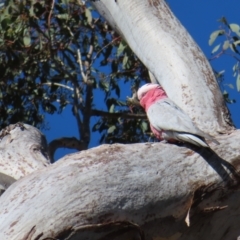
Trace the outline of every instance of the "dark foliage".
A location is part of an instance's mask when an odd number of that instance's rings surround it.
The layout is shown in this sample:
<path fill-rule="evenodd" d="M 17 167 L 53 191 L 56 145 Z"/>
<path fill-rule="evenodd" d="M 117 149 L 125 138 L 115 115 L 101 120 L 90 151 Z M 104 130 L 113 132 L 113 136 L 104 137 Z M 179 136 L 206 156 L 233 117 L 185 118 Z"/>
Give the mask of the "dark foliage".
<path fill-rule="evenodd" d="M 126 117 L 113 118 L 110 113 L 123 112 L 142 113 L 142 109 L 136 106 L 132 107 L 127 105 L 123 89 L 129 89 L 133 86 L 137 86 L 143 81 L 148 81 L 148 75 L 146 69 L 125 43 L 90 6 L 81 5 L 76 1 L 44 1 L 40 0 L 26 1 L 10 1 L 0 10 L 0 128 L 19 121 L 31 124 L 40 128 L 44 126 L 44 114 L 50 114 L 61 113 L 65 106 L 69 104 L 73 106 L 73 117 L 78 118 L 78 126 L 81 140 L 89 142 L 89 138 L 84 138 L 90 131 L 91 109 L 103 108 L 110 114 L 99 117 L 91 130 L 100 132 L 102 137 L 99 141 L 108 143 L 121 142 L 128 143 L 148 140 L 146 133 L 149 131 L 147 120 L 133 119 Z M 79 63 L 78 52 L 81 53 L 82 71 Z M 103 92 L 105 97 L 98 98 L 98 92 Z"/>

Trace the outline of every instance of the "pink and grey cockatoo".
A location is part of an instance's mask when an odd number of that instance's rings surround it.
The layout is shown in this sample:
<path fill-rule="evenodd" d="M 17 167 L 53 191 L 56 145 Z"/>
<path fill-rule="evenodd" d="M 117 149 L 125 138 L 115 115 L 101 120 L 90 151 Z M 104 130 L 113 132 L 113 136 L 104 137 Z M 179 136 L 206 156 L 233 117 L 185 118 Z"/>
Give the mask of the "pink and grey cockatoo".
<path fill-rule="evenodd" d="M 205 140 L 207 139 L 216 143 L 219 144 L 214 138 L 200 130 L 193 122 L 189 116 L 179 107 L 171 100 L 167 96 L 165 92 L 161 86 L 157 84 L 145 84 L 138 90 L 137 95 L 141 105 L 145 110 L 147 114 L 148 118 L 150 122 L 150 127 L 152 131 L 157 138 L 162 140 L 166 140 L 170 141 L 175 140 L 183 142 L 188 142 L 198 146 L 209 147 Z"/>

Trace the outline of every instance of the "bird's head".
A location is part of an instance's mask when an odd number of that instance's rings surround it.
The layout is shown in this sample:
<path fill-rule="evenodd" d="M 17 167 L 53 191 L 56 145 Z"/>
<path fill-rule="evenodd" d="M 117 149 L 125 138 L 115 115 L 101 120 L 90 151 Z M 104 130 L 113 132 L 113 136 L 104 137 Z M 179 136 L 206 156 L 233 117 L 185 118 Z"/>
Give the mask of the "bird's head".
<path fill-rule="evenodd" d="M 158 84 L 155 84 L 149 83 L 142 86 L 142 87 L 138 89 L 137 95 L 141 105 L 143 107 L 146 109 L 147 108 L 153 103 L 157 100 L 159 99 L 166 98 L 167 96 L 165 92 L 162 87 Z"/>
<path fill-rule="evenodd" d="M 139 101 L 141 101 L 141 100 L 145 94 L 149 91 L 153 89 L 160 89 L 157 91 L 160 91 L 164 93 L 165 95 L 165 92 L 159 84 L 156 84 L 148 83 L 139 88 L 137 94 Z"/>

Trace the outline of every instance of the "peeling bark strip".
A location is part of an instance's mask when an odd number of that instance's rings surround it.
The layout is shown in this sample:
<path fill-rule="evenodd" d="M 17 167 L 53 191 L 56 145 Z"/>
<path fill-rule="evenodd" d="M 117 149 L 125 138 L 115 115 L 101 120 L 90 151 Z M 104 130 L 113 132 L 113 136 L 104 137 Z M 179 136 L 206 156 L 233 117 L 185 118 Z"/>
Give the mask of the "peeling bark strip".
<path fill-rule="evenodd" d="M 123 145 L 119 144 L 111 145 L 105 145 L 75 154 L 69 155 L 48 167 L 37 171 L 12 184 L 0 198 L 0 239 L 9 240 L 30 239 L 28 240 L 58 239 L 71 240 L 75 239 L 108 240 L 144 239 L 148 240 L 166 238 L 177 236 L 179 240 L 206 239 L 219 240 L 224 234 L 224 239 L 237 239 L 240 209 L 238 205 L 240 197 L 239 184 L 239 175 L 236 169 L 240 163 L 240 131 L 236 131 L 230 135 L 219 137 L 220 146 L 212 146 L 215 152 L 208 149 L 196 148 L 192 149 L 165 143 L 154 143 Z M 185 223 L 185 218 L 190 226 Z"/>
<path fill-rule="evenodd" d="M 208 61 L 198 46 L 185 29 L 170 10 L 164 0 L 121 0 L 116 5 L 114 1 L 103 0 L 92 3 L 104 18 L 109 22 L 111 26 L 123 36 L 134 52 L 140 59 L 163 87 L 169 97 L 188 114 L 200 129 L 214 136 L 219 132 L 227 132 L 233 130 L 233 128 L 228 110 L 225 105 L 223 98 L 216 80 Z"/>
<path fill-rule="evenodd" d="M 21 240 L 31 240 L 33 235 L 36 231 L 35 227 L 37 226 L 33 226 L 31 229 Z"/>

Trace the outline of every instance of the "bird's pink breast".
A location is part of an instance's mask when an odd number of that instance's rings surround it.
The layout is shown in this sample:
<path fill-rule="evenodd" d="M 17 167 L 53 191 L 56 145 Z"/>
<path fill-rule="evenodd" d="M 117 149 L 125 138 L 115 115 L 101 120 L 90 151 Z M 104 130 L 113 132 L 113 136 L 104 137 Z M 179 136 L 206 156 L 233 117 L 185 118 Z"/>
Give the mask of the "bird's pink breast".
<path fill-rule="evenodd" d="M 147 111 L 149 107 L 157 101 L 161 99 L 167 98 L 167 96 L 165 92 L 161 87 L 156 87 L 158 88 L 154 88 L 150 90 L 144 95 L 140 101 L 141 106 L 146 110 L 144 111 Z"/>

